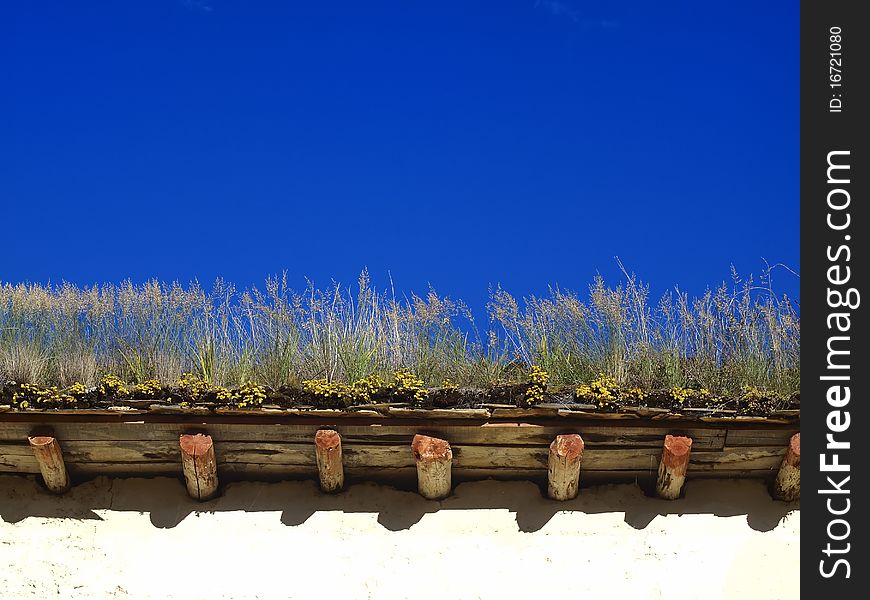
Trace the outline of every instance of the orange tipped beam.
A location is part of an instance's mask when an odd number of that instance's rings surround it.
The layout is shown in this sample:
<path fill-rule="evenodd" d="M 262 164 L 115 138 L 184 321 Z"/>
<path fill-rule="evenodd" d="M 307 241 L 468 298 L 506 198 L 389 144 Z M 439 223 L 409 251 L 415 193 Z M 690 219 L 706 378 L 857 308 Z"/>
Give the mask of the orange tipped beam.
<path fill-rule="evenodd" d="M 558 435 L 550 445 L 548 461 L 548 495 L 551 499 L 563 501 L 572 499 L 578 496 L 580 472 L 582 456 L 585 445 L 580 435 L 576 434 L 569 434 L 565 435 Z"/>
<path fill-rule="evenodd" d="M 341 490 L 344 484 L 344 476 L 341 437 L 339 433 L 333 430 L 318 430 L 315 435 L 315 450 L 321 490 L 327 493 L 333 493 Z"/>
<path fill-rule="evenodd" d="M 800 499 L 800 433 L 797 433 L 790 439 L 786 454 L 774 482 L 774 489 L 773 494 L 774 498 L 788 502 Z"/>
<path fill-rule="evenodd" d="M 445 440 L 418 434 L 413 439 L 411 446 L 416 462 L 419 493 L 427 499 L 441 499 L 450 495 L 452 483 L 451 477 L 452 461 L 452 452 L 449 443 Z"/>
<path fill-rule="evenodd" d="M 179 441 L 182 457 L 182 465 L 187 489 L 190 496 L 196 500 L 203 501 L 210 499 L 217 493 L 218 485 L 217 467 L 212 438 L 208 435 L 202 434 L 181 434 Z"/>
<path fill-rule="evenodd" d="M 656 490 L 657 494 L 660 498 L 672 500 L 679 498 L 684 484 L 688 468 L 691 451 L 692 441 L 689 437 L 666 435 L 664 443 L 661 461 L 659 466 Z"/>
<path fill-rule="evenodd" d="M 39 466 L 45 485 L 51 492 L 59 494 L 69 490 L 70 483 L 60 445 L 54 437 L 48 436 L 33 436 L 28 438 L 29 442 Z"/>

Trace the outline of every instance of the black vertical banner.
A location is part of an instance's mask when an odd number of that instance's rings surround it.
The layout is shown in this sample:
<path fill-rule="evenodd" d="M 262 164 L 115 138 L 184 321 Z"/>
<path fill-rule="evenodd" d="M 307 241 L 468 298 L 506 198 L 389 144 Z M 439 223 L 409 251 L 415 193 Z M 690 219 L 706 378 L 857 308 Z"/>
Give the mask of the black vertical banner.
<path fill-rule="evenodd" d="M 870 384 L 870 364 L 866 359 L 868 345 L 866 278 L 869 265 L 866 248 L 870 231 L 867 208 L 870 174 L 867 125 L 870 100 L 868 96 L 870 21 L 858 13 L 867 4 L 857 1 L 804 0 L 801 4 L 801 380 L 801 588 L 806 597 L 853 598 L 866 597 L 870 588 L 870 567 L 867 563 L 870 537 L 864 526 L 867 497 L 858 490 L 867 490 L 870 477 L 864 463 L 870 443 Z"/>

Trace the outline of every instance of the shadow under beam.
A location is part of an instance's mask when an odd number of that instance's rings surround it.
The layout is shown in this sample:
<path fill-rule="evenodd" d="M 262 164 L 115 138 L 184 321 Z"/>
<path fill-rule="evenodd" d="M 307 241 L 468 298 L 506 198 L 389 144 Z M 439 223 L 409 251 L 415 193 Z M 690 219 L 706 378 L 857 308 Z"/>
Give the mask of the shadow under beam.
<path fill-rule="evenodd" d="M 748 526 L 759 531 L 768 531 L 776 527 L 789 512 L 799 508 L 799 504 L 773 501 L 763 480 L 689 480 L 683 498 L 671 502 L 649 497 L 638 484 L 614 484 L 584 487 L 577 499 L 564 502 L 549 500 L 544 496 L 540 485 L 529 481 L 472 481 L 458 484 L 449 498 L 441 501 L 426 500 L 414 491 L 367 482 L 352 484 L 336 495 L 321 494 L 316 481 L 232 482 L 224 485 L 219 496 L 207 502 L 199 503 L 189 498 L 181 479 L 164 477 L 120 479 L 100 477 L 76 486 L 62 496 L 51 495 L 34 477 L 2 476 L 0 480 L 0 518 L 13 524 L 29 517 L 84 519 L 102 519 L 98 510 L 148 512 L 152 524 L 159 528 L 173 528 L 191 514 L 226 511 L 280 512 L 280 523 L 289 526 L 301 525 L 317 512 L 378 513 L 377 521 L 387 530 L 399 531 L 411 528 L 427 514 L 443 510 L 476 510 L 501 509 L 514 513 L 519 531 L 532 532 L 540 530 L 558 513 L 566 511 L 585 514 L 624 513 L 624 522 L 637 529 L 644 529 L 658 516 L 693 514 L 712 514 L 725 517 L 745 515 Z"/>

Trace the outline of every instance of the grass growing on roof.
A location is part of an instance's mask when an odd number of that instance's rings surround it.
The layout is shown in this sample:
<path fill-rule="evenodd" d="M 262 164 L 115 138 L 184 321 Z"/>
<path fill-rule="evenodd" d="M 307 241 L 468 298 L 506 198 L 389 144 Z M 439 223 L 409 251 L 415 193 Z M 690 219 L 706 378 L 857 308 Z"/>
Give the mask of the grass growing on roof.
<path fill-rule="evenodd" d="M 124 394 L 124 382 L 141 386 L 143 393 L 157 395 L 162 384 L 219 394 L 221 389 L 248 390 L 238 398 L 248 406 L 263 402 L 258 387 L 296 386 L 351 403 L 384 387 L 418 402 L 425 388 L 441 386 L 486 388 L 503 383 L 528 383 L 527 403 L 540 403 L 547 386 L 577 386 L 578 395 L 605 406 L 618 390 L 620 398 L 642 400 L 646 390 L 672 390 L 675 400 L 705 391 L 715 396 L 753 399 L 756 389 L 786 397 L 799 389 L 799 317 L 791 301 L 736 278 L 694 299 L 678 291 L 650 304 L 648 288 L 631 275 L 615 288 L 596 277 L 585 295 L 552 287 L 546 296 L 517 299 L 499 286 L 490 291 L 488 329 L 481 331 L 465 304 L 434 293 L 399 300 L 373 288 L 365 271 L 353 291 L 338 284 L 322 289 L 311 284 L 302 292 L 291 291 L 285 277 L 267 279 L 264 287 L 241 290 L 219 279 L 209 291 L 194 283 L 186 286 L 156 282 L 80 287 L 71 285 L 3 284 L 0 288 L 0 379 L 54 388 L 58 400 L 77 396 L 63 391 L 75 384 Z"/>

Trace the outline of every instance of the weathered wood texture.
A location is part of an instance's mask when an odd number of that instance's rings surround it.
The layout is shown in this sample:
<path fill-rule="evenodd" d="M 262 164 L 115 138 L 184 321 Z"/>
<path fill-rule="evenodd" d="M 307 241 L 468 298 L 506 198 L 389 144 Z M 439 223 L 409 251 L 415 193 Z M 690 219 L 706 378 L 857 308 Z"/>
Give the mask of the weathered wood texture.
<path fill-rule="evenodd" d="M 797 428 L 791 428 L 787 429 L 728 429 L 727 432 L 724 445 L 729 447 L 744 446 L 773 446 L 783 448 L 788 445 L 790 438 L 797 432 Z M 693 443 L 693 450 L 697 450 L 701 449 L 697 444 Z M 687 436 L 692 437 L 691 433 L 686 433 Z"/>
<path fill-rule="evenodd" d="M 548 459 L 548 495 L 551 499 L 563 501 L 573 499 L 578 495 L 581 464 L 584 447 L 584 440 L 578 434 L 558 435 L 550 445 Z"/>
<path fill-rule="evenodd" d="M 340 491 L 344 484 L 344 476 L 341 437 L 335 430 L 318 430 L 315 436 L 315 452 L 321 490 L 328 493 Z"/>
<path fill-rule="evenodd" d="M 178 473 L 181 456 L 178 436 L 197 428 L 207 431 L 214 441 L 215 462 L 222 477 L 245 478 L 318 477 L 316 445 L 311 443 L 320 429 L 332 429 L 340 436 L 343 468 L 345 478 L 414 478 L 416 462 L 408 447 L 416 433 L 449 441 L 452 454 L 452 477 L 458 481 L 477 477 L 518 478 L 546 481 L 550 443 L 559 435 L 581 434 L 585 445 L 582 461 L 583 481 L 624 480 L 635 477 L 656 478 L 664 437 L 669 434 L 693 438 L 687 477 L 775 477 L 796 427 L 746 425 L 739 423 L 703 427 L 645 420 L 560 424 L 558 419 L 480 422 L 473 420 L 395 421 L 388 419 L 364 421 L 342 420 L 258 422 L 222 417 L 174 419 L 124 415 L 111 421 L 69 416 L 54 419 L 44 414 L 25 422 L 20 415 L 14 420 L 0 420 L 0 473 L 40 473 L 39 465 L 26 439 L 35 425 L 50 425 L 63 450 L 67 469 L 72 478 L 99 475 L 170 475 Z"/>
<path fill-rule="evenodd" d="M 418 490 L 421 495 L 428 499 L 441 499 L 447 497 L 450 493 L 452 485 L 452 479 L 451 475 L 453 455 L 450 445 L 446 440 L 418 434 L 414 436 L 411 447 L 417 470 Z"/>
<path fill-rule="evenodd" d="M 656 494 L 663 499 L 673 500 L 679 498 L 688 470 L 692 444 L 692 439 L 684 436 L 678 436 L 666 435 L 664 442 L 661 461 L 659 466 L 656 487 Z"/>
<path fill-rule="evenodd" d="M 181 459 L 177 443 L 129 440 L 114 442 L 107 441 L 65 441 L 64 446 L 67 465 L 86 463 L 178 463 Z M 312 444 L 264 442 L 220 442 L 214 449 L 218 465 L 237 463 L 310 466 L 313 474 L 316 467 L 316 450 Z M 548 468 L 548 446 L 491 446 L 451 445 L 454 468 L 513 468 L 544 469 Z M 786 448 L 766 447 L 740 447 L 706 452 L 692 452 L 690 472 L 741 469 L 748 470 L 774 471 L 780 466 Z M 583 454 L 583 470 L 657 470 L 661 450 L 648 448 L 626 449 L 613 448 L 596 449 L 587 447 Z M 342 454 L 345 467 L 383 466 L 391 468 L 415 466 L 414 458 L 405 451 L 407 445 L 350 444 L 342 440 Z M 20 444 L 0 444 L 0 472 L 38 473 L 38 467 L 28 447 Z"/>
<path fill-rule="evenodd" d="M 70 480 L 65 465 L 61 447 L 56 438 L 49 436 L 34 436 L 28 438 L 32 453 L 44 480 L 46 487 L 51 491 L 59 494 L 65 492 L 70 486 Z"/>
<path fill-rule="evenodd" d="M 664 435 L 669 433 L 688 436 L 696 440 L 694 448 L 698 450 L 720 450 L 725 446 L 726 430 L 722 428 L 675 428 L 667 426 L 632 426 L 595 424 L 582 427 L 568 427 L 561 425 L 510 422 L 473 424 L 438 424 L 429 422 L 417 424 L 384 424 L 348 425 L 333 423 L 329 426 L 340 434 L 344 443 L 389 443 L 404 445 L 416 433 L 447 439 L 453 444 L 492 445 L 535 445 L 548 446 L 556 435 L 575 433 L 582 435 L 587 448 L 599 447 L 660 448 Z M 248 441 L 309 443 L 312 438 L 328 421 L 321 424 L 248 424 L 201 421 L 170 423 L 144 421 L 112 422 L 52 422 L 56 437 L 63 441 L 136 440 L 173 441 L 192 427 L 201 427 L 208 430 L 215 442 Z M 5 440 L 18 441 L 27 436 L 33 424 L 0 421 L 0 445 Z M 781 444 L 731 444 L 736 445 L 786 445 L 788 438 L 797 430 L 791 430 L 779 435 L 784 436 Z"/>
<path fill-rule="evenodd" d="M 183 473 L 189 495 L 196 500 L 203 501 L 210 499 L 217 493 L 218 485 L 217 465 L 215 457 L 213 440 L 210 436 L 203 434 L 182 434 L 179 438 L 179 444 L 181 453 Z"/>
<path fill-rule="evenodd" d="M 775 498 L 786 501 L 794 501 L 800 499 L 800 433 L 793 435 L 790 440 L 786 453 L 774 482 L 774 489 L 773 494 Z"/>

